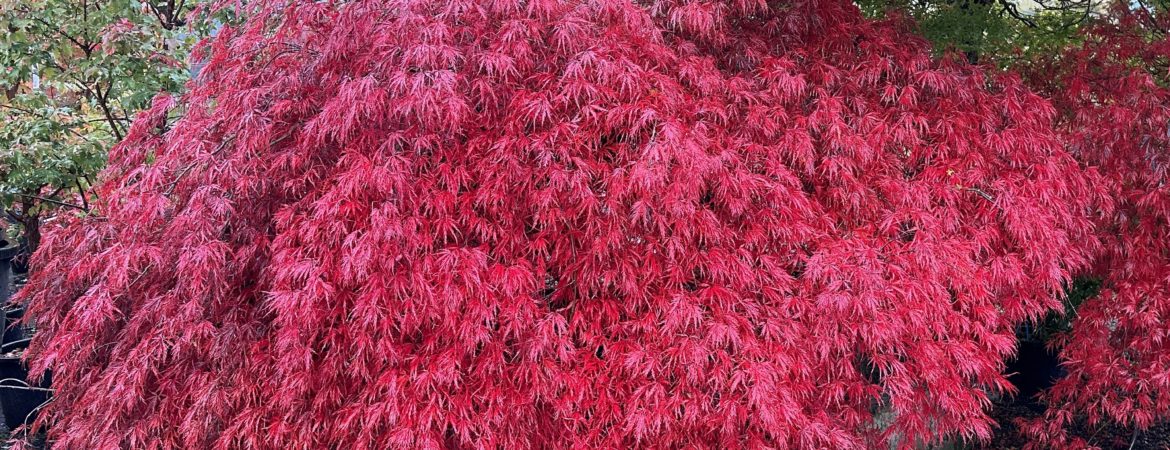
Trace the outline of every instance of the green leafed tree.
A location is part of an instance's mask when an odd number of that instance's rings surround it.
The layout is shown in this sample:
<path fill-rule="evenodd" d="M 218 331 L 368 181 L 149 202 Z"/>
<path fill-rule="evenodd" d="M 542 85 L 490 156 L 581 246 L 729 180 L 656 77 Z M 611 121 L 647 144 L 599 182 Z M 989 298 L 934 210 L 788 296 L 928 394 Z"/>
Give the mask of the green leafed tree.
<path fill-rule="evenodd" d="M 937 52 L 955 51 L 963 53 L 970 62 L 994 64 L 1003 67 L 1035 59 L 1039 55 L 1051 55 L 1079 42 L 1081 27 L 1103 12 L 1109 2 L 1105 0 L 860 0 L 856 3 L 870 17 L 907 16 L 912 19 L 917 32 L 933 43 Z"/>
<path fill-rule="evenodd" d="M 0 204 L 4 216 L 23 232 L 31 248 L 38 246 L 40 223 L 62 208 L 88 212 L 95 175 L 104 164 L 107 150 L 124 136 L 135 112 L 143 108 L 158 91 L 178 91 L 191 76 L 190 50 L 199 38 L 209 32 L 207 27 L 188 24 L 190 13 L 198 7 L 198 0 L 0 0 L 0 53 Z"/>

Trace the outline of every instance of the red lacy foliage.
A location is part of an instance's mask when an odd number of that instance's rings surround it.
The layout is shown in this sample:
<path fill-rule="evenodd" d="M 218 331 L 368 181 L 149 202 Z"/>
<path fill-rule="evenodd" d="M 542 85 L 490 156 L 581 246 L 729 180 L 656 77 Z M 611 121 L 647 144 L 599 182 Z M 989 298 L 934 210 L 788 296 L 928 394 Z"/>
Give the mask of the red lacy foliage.
<path fill-rule="evenodd" d="M 1102 293 L 1080 306 L 1062 352 L 1070 375 L 1057 384 L 1050 393 L 1057 408 L 1048 412 L 1045 422 L 1032 424 L 1029 430 L 1038 443 L 1059 447 L 1092 444 L 1067 437 L 1063 429 L 1080 414 L 1092 425 L 1107 421 L 1141 429 L 1170 418 L 1170 187 L 1167 183 L 1170 166 L 1170 67 L 1167 63 L 1170 45 L 1164 30 L 1170 30 L 1170 22 L 1118 5 L 1114 7 L 1110 20 L 1102 21 L 1087 31 L 1085 44 L 1056 59 L 1035 64 L 1030 79 L 1051 99 L 1059 111 L 1058 126 L 1073 154 L 1100 174 L 1094 181 L 1102 201 L 1097 224 L 1103 251 L 1089 274 L 1104 280 Z"/>
<path fill-rule="evenodd" d="M 60 448 L 383 448 L 874 447 L 893 437 L 903 448 L 945 437 L 988 437 L 988 393 L 1006 390 L 1002 359 L 1014 350 L 1014 325 L 1061 306 L 1056 294 L 1095 249 L 1085 206 L 1094 195 L 1054 128 L 1055 110 L 1011 76 L 993 76 L 957 61 L 932 61 L 923 42 L 893 24 L 866 21 L 846 2 L 678 1 L 415 1 L 272 4 L 244 26 L 221 33 L 178 121 L 165 122 L 173 100 L 161 98 L 113 153 L 101 193 L 100 217 L 85 218 L 47 236 L 25 295 L 42 331 L 28 352 L 35 370 L 51 369 L 58 392 L 44 415 Z"/>

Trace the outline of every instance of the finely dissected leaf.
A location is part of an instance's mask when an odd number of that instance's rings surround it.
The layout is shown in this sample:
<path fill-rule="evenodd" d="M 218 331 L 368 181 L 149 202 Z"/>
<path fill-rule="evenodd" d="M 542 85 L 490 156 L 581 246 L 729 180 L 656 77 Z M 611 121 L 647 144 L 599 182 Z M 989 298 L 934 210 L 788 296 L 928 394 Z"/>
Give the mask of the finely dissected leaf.
<path fill-rule="evenodd" d="M 1084 212 L 1093 191 L 1053 128 L 1054 108 L 1010 76 L 988 74 L 961 61 L 933 61 L 925 44 L 893 23 L 866 21 L 852 4 L 689 1 L 447 1 L 256 2 L 251 20 L 206 44 L 208 63 L 183 99 L 183 118 L 166 122 L 176 99 L 160 97 L 112 152 L 101 190 L 100 216 L 77 220 L 47 237 L 25 296 L 42 332 L 28 351 L 35 371 L 52 369 L 57 393 L 43 416 L 60 448 L 527 448 L 740 447 L 867 448 L 894 438 L 903 449 L 953 436 L 989 437 L 988 392 L 1001 392 L 1015 324 L 1061 306 L 1056 298 L 1071 272 L 1087 266 L 1094 236 Z"/>

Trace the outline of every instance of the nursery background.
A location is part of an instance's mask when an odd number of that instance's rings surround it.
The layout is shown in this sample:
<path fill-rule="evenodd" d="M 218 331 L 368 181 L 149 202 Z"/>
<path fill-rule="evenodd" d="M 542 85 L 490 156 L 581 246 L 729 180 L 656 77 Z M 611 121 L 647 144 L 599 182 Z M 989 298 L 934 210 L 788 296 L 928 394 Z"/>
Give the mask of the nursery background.
<path fill-rule="evenodd" d="M 1166 448 L 1170 443 L 1170 13 L 1163 2 L 976 0 L 620 0 L 144 1 L 0 0 L 0 231 L 0 295 L 7 327 L 0 345 L 0 407 L 12 446 L 72 449 L 549 448 Z"/>

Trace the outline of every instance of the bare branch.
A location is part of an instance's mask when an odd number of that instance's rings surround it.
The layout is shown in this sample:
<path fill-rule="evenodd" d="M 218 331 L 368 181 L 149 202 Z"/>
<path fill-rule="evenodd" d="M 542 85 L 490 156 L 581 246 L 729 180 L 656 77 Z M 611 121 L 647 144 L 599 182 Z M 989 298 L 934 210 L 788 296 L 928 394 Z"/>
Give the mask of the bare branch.
<path fill-rule="evenodd" d="M 970 188 L 965 188 L 965 190 L 973 192 L 979 195 L 989 202 L 995 202 L 995 198 L 991 195 L 985 192 L 980 189 L 972 187 L 968 187 Z"/>
<path fill-rule="evenodd" d="M 89 208 L 84 206 L 69 203 L 35 195 L 23 194 L 18 194 L 26 199 L 33 199 L 57 205 L 59 206 L 71 208 L 89 212 Z"/>

